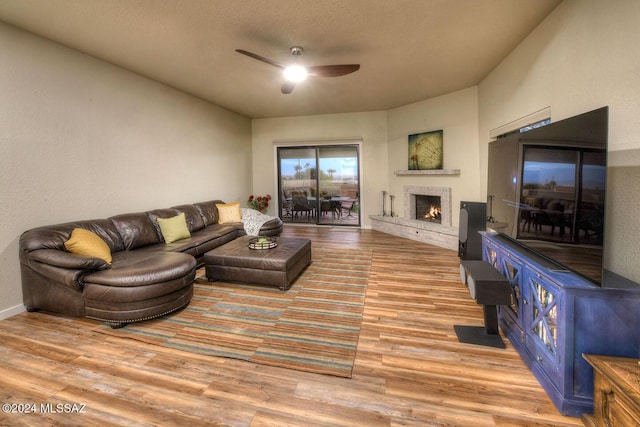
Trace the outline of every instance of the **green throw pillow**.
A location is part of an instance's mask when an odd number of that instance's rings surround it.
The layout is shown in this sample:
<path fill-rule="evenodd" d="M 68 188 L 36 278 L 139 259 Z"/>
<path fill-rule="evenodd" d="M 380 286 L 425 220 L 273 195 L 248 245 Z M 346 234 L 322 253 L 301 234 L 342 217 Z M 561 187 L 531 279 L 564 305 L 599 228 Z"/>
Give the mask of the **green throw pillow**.
<path fill-rule="evenodd" d="M 183 212 L 178 215 L 170 218 L 158 218 L 157 221 L 164 239 L 167 244 L 186 238 L 190 238 L 190 233 L 187 226 L 185 215 Z"/>

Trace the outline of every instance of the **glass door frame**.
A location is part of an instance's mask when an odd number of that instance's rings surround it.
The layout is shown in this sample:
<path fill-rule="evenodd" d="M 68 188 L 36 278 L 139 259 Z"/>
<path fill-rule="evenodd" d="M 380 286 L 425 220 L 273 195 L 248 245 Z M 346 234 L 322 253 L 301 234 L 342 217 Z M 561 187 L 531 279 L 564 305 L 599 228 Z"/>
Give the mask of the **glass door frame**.
<path fill-rule="evenodd" d="M 283 142 L 274 142 L 275 182 L 277 190 L 277 215 L 287 224 L 302 224 L 340 226 L 362 227 L 361 209 L 362 203 L 361 197 L 362 175 L 362 141 L 357 139 L 323 141 L 316 140 Z M 355 196 L 349 198 L 349 203 L 353 203 L 357 212 L 355 216 L 349 210 L 349 217 L 355 219 L 348 221 L 335 221 L 333 214 L 327 221 L 323 221 L 321 209 L 322 203 L 322 187 L 321 176 L 325 175 L 317 171 L 319 165 L 321 161 L 320 150 L 332 147 L 339 149 L 342 147 L 355 149 L 357 162 L 356 173 L 357 174 Z M 280 149 L 315 149 L 315 172 L 314 176 L 315 182 L 311 189 L 315 188 L 314 200 L 312 201 L 313 209 L 313 221 L 295 221 L 294 214 L 285 207 L 292 203 L 291 198 L 284 195 L 282 175 Z"/>

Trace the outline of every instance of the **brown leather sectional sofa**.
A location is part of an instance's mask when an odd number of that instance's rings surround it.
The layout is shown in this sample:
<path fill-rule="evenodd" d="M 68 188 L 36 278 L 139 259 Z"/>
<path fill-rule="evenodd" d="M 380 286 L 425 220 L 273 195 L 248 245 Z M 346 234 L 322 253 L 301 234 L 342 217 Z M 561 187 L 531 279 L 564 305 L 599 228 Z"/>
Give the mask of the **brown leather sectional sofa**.
<path fill-rule="evenodd" d="M 27 231 L 21 236 L 19 245 L 24 305 L 28 311 L 42 310 L 96 319 L 109 323 L 113 327 L 120 327 L 132 322 L 158 317 L 186 306 L 191 300 L 196 267 L 202 264 L 202 258 L 206 252 L 245 234 L 243 223 L 219 224 L 217 206 L 223 201 L 216 200 L 169 208 L 114 216 L 106 219 L 88 220 L 41 227 Z M 75 227 L 91 231 L 107 242 L 113 259 L 110 265 L 102 259 L 72 254 L 65 249 L 65 245 Z M 157 222 L 157 218 L 170 218 L 184 212 L 191 237 L 166 244 Z M 278 236 L 284 225 L 278 217 L 263 224 L 259 235 Z"/>

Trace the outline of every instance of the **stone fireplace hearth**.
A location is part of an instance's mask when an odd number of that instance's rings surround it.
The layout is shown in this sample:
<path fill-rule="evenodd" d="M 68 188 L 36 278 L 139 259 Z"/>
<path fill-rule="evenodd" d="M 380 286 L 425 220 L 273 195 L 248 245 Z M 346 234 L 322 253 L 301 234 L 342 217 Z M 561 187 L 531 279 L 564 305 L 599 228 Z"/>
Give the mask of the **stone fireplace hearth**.
<path fill-rule="evenodd" d="M 443 187 L 404 186 L 403 191 L 404 206 L 402 217 L 378 216 L 370 216 L 372 223 L 372 229 L 449 249 L 458 251 L 458 228 L 451 226 L 452 221 L 451 188 Z M 440 200 L 440 223 L 433 221 L 428 221 L 416 219 L 416 196 L 437 196 Z"/>

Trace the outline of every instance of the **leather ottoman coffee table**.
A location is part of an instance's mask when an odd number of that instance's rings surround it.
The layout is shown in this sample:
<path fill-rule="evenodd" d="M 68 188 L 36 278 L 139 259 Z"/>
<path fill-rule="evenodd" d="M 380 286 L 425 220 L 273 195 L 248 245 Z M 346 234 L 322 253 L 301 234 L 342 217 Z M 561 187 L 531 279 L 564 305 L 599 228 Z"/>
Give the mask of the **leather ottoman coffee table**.
<path fill-rule="evenodd" d="M 209 281 L 215 281 L 219 280 L 277 286 L 283 291 L 288 289 L 294 280 L 311 262 L 311 240 L 301 238 L 286 238 L 274 237 L 277 246 L 270 249 L 249 249 L 249 241 L 256 237 L 248 236 L 243 236 L 205 253 L 203 258 L 206 276 Z"/>

